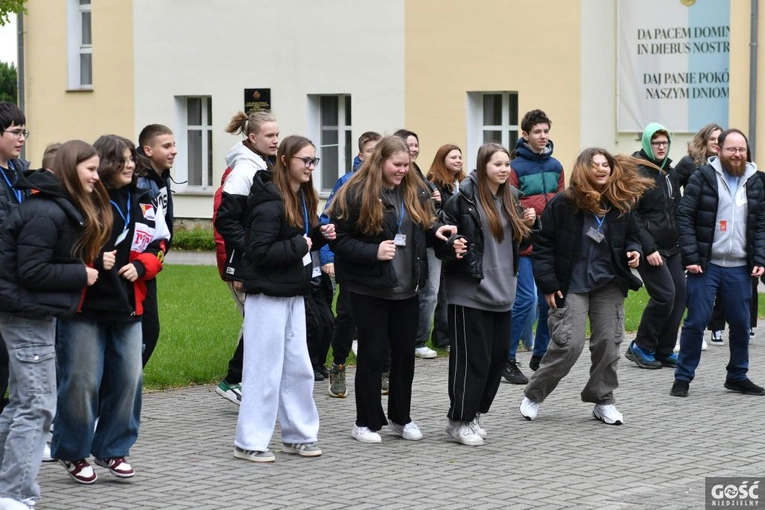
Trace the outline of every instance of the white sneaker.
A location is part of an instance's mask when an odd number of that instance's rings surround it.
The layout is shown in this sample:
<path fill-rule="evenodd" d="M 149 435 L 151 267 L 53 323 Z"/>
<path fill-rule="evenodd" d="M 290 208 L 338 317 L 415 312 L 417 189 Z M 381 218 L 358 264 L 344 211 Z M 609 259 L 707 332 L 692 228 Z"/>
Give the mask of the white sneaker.
<path fill-rule="evenodd" d="M 352 343 L 351 349 L 354 355 L 357 356 L 358 348 L 358 340 L 353 340 Z"/>
<path fill-rule="evenodd" d="M 705 339 L 702 339 L 702 345 L 701 349 L 702 351 L 706 351 L 708 349 L 708 345 Z"/>
<path fill-rule="evenodd" d="M 0 498 L 0 509 L 7 510 L 27 510 L 31 507 L 20 501 L 18 501 L 9 497 Z M 31 503 L 34 504 L 34 502 Z"/>
<path fill-rule="evenodd" d="M 352 431 L 352 437 L 357 440 L 363 443 L 378 444 L 382 442 L 381 437 L 377 432 L 372 431 L 367 427 L 360 427 L 354 424 Z"/>
<path fill-rule="evenodd" d="M 593 416 L 606 424 L 613 425 L 623 425 L 623 417 L 613 404 L 602 405 L 596 404 L 593 409 Z"/>
<path fill-rule="evenodd" d="M 724 345 L 723 335 L 723 331 L 721 330 L 714 330 L 716 331 L 712 331 L 710 338 L 710 343 L 713 345 L 720 345 L 720 346 Z"/>
<path fill-rule="evenodd" d="M 415 356 L 419 358 L 426 359 L 430 359 L 437 358 L 438 355 L 436 351 L 426 346 L 415 348 Z"/>
<path fill-rule="evenodd" d="M 42 462 L 51 462 L 55 460 L 51 455 L 51 446 L 49 442 L 47 442 L 44 447 L 42 459 Z"/>
<path fill-rule="evenodd" d="M 403 426 L 389 420 L 388 422 L 393 431 L 398 435 L 405 439 L 410 440 L 419 440 L 423 439 L 423 435 L 417 424 L 413 420 Z"/>
<path fill-rule="evenodd" d="M 472 422 L 467 422 L 448 420 L 446 431 L 454 440 L 464 445 L 471 446 L 476 446 L 483 445 L 484 441 L 482 437 L 476 433 L 472 426 Z"/>
<path fill-rule="evenodd" d="M 483 425 L 480 413 L 476 413 L 475 417 L 471 423 L 471 426 L 474 432 L 479 435 L 482 439 L 486 439 L 488 435 L 486 431 L 482 425 Z"/>
<path fill-rule="evenodd" d="M 525 397 L 524 398 L 520 405 L 520 412 L 525 419 L 532 421 L 537 417 L 540 408 L 540 404 L 536 403 Z"/>

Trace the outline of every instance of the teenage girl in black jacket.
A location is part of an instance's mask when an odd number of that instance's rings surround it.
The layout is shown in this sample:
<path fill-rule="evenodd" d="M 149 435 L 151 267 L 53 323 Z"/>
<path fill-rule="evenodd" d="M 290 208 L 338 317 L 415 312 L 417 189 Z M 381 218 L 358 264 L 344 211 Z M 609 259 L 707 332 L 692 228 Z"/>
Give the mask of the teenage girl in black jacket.
<path fill-rule="evenodd" d="M 410 416 L 411 392 L 414 369 L 414 349 L 419 307 L 418 292 L 427 277 L 426 241 L 429 236 L 434 243 L 445 240 L 446 233 L 453 233 L 456 228 L 436 224 L 429 193 L 421 178 L 411 172 L 408 146 L 399 137 L 383 137 L 372 155 L 338 193 L 332 203 L 331 219 L 337 229 L 337 238 L 331 245 L 335 258 L 336 281 L 350 290 L 354 316 L 363 320 L 358 320 L 358 347 L 356 381 L 356 401 L 357 415 L 351 436 L 365 443 L 381 443 L 381 436 L 377 433 L 387 422 L 403 439 L 420 440 L 423 434 Z M 391 353 L 391 371 L 387 421 L 381 405 L 382 359 L 388 348 Z"/>
<path fill-rule="evenodd" d="M 533 265 L 536 283 L 551 309 L 549 319 L 552 340 L 539 368 L 530 379 L 519 411 L 528 421 L 536 418 L 541 404 L 573 366 L 583 350 L 586 340 L 586 319 L 590 319 L 591 337 L 590 341 L 591 361 L 590 377 L 581 394 L 582 401 L 594 403 L 593 416 L 607 424 L 618 425 L 623 424 L 623 416 L 616 410 L 613 392 L 619 385 L 616 371 L 620 354 L 619 347 L 624 335 L 624 314 L 623 301 L 629 289 L 637 290 L 642 282 L 630 272 L 639 264 L 641 255 L 640 226 L 632 210 L 639 197 L 651 184 L 650 180 L 637 176 L 634 158 L 614 157 L 603 149 L 591 148 L 581 152 L 575 163 L 568 188 L 550 201 L 542 216 L 542 230 L 534 240 Z"/>
<path fill-rule="evenodd" d="M 486 432 L 482 426 L 481 416 L 489 411 L 499 386 L 502 369 L 506 361 L 510 340 L 512 305 L 515 298 L 519 243 L 528 238 L 536 218 L 535 210 L 531 207 L 524 212 L 515 195 L 519 191 L 507 183 L 510 173 L 510 154 L 500 144 L 488 143 L 478 149 L 476 170 L 460 183 L 459 193 L 448 199 L 443 208 L 443 221 L 458 227 L 458 238 L 464 238 L 469 248 L 464 257 L 457 259 L 451 256 L 444 259 L 444 284 L 449 316 L 450 357 L 448 386 L 450 400 L 447 433 L 459 443 L 472 446 L 483 444 Z"/>
<path fill-rule="evenodd" d="M 246 225 L 243 287 L 246 292 L 243 336 L 244 350 L 242 397 L 236 432 L 234 457 L 255 462 L 273 462 L 275 458 L 268 448 L 277 418 L 280 422 L 283 445 L 282 452 L 314 457 L 323 454 L 317 444 L 319 419 L 313 396 L 314 375 L 307 347 L 305 297 L 310 291 L 312 273 L 320 269 L 318 256 L 312 257 L 326 240 L 334 237 L 334 225 L 318 225 L 318 196 L 313 186 L 311 175 L 318 161 L 315 147 L 311 141 L 301 136 L 289 136 L 282 141 L 277 152 L 277 161 L 273 171 L 262 170 L 255 173 L 247 205 L 249 215 Z"/>
<path fill-rule="evenodd" d="M 18 182 L 19 188 L 35 191 L 5 220 L 0 237 L 0 330 L 9 350 L 11 375 L 10 400 L 0 419 L 0 435 L 4 440 L 0 447 L 5 451 L 0 466 L 0 503 L 9 503 L 6 498 L 32 505 L 41 495 L 35 479 L 39 469 L 46 438 L 56 409 L 56 318 L 71 316 L 76 312 L 85 288 L 94 284 L 98 278 L 98 272 L 91 264 L 110 235 L 111 213 L 108 197 L 97 173 L 99 158 L 92 146 L 80 141 L 71 141 L 61 145 L 54 163 L 55 175 L 43 169 Z"/>

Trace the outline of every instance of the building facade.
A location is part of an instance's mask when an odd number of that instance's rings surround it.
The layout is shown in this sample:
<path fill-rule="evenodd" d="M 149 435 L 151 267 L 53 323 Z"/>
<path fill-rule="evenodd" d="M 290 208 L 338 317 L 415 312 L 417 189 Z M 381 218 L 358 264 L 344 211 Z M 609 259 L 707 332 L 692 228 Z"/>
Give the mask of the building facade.
<path fill-rule="evenodd" d="M 77 138 L 92 142 L 101 134 L 114 133 L 135 139 L 145 124 L 164 123 L 175 131 L 179 154 L 174 168 L 176 216 L 188 218 L 211 218 L 212 196 L 225 169 L 224 156 L 239 139 L 223 131 L 233 114 L 256 102 L 269 105 L 278 118 L 281 135 L 302 134 L 314 140 L 322 160 L 313 177 L 318 190 L 325 193 L 350 166 L 359 134 L 370 129 L 389 134 L 403 126 L 420 134 L 419 166 L 426 171 L 439 145 L 452 142 L 463 148 L 466 168 L 472 169 L 479 144 L 493 139 L 513 148 L 524 111 L 541 107 L 553 121 L 554 154 L 568 170 L 582 147 L 597 145 L 622 154 L 638 149 L 637 133 L 617 131 L 617 57 L 619 34 L 619 2 L 628 0 L 551 0 L 543 3 L 512 0 L 282 0 L 273 3 L 260 0 L 56 0 L 29 0 L 24 21 L 26 115 L 31 135 L 26 156 L 37 166 L 47 143 Z M 749 118 L 749 2 L 731 0 L 729 19 L 730 69 L 727 125 L 747 129 Z M 671 158 L 679 160 L 692 133 L 675 132 Z M 765 79 L 758 81 L 758 93 L 765 87 Z M 664 0 L 691 5 L 688 0 Z"/>

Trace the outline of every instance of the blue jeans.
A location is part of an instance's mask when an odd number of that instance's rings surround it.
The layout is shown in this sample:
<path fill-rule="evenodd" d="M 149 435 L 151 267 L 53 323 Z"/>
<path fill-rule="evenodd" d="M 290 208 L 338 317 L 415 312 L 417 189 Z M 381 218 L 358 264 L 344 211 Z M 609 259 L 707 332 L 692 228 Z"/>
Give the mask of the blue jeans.
<path fill-rule="evenodd" d="M 9 354 L 9 380 L 10 398 L 0 417 L 0 497 L 9 497 L 18 501 L 28 499 L 37 500 L 40 495 L 39 487 L 35 480 L 41 464 L 43 450 L 49 429 L 56 410 L 56 366 L 55 335 L 56 321 L 54 317 L 27 318 L 6 313 L 0 313 L 0 330 Z"/>
<path fill-rule="evenodd" d="M 525 256 L 519 257 L 519 266 L 517 278 L 517 286 L 516 295 L 512 310 L 512 319 L 510 336 L 510 347 L 508 355 L 508 359 L 515 359 L 521 336 L 530 318 L 533 320 L 533 316 L 536 310 L 537 289 L 534 280 L 532 261 L 531 257 Z M 529 333 L 528 340 L 531 336 Z"/>
<path fill-rule="evenodd" d="M 544 294 L 540 291 L 538 291 L 537 298 L 538 308 L 537 321 L 537 325 L 534 342 L 533 355 L 540 358 L 543 357 L 547 350 L 550 340 L 550 331 L 548 323 L 548 317 L 550 308 L 545 299 Z"/>
<path fill-rule="evenodd" d="M 59 368 L 58 408 L 51 447 L 53 458 L 71 461 L 87 458 L 91 454 L 97 458 L 106 458 L 128 456 L 130 448 L 137 439 L 140 422 L 140 414 L 142 383 L 142 338 L 141 321 L 103 323 L 78 317 L 60 323 L 60 333 L 58 345 Z M 99 424 L 94 431 L 96 417 Z"/>
<path fill-rule="evenodd" d="M 748 351 L 752 286 L 750 273 L 747 266 L 733 267 L 723 267 L 710 264 L 705 273 L 687 275 L 686 299 L 687 315 L 682 328 L 677 367 L 675 373 L 675 379 L 689 382 L 693 380 L 700 360 L 704 331 L 712 315 L 715 296 L 719 290 L 725 314 L 730 330 L 730 358 L 727 368 L 727 381 L 740 381 L 747 378 L 748 364 Z"/>

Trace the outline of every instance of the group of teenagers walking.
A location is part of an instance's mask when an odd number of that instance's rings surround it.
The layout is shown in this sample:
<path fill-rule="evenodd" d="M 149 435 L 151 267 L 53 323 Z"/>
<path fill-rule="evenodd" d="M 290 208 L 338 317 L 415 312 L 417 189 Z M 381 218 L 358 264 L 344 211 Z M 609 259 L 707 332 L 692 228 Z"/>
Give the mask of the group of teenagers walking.
<path fill-rule="evenodd" d="M 116 135 L 102 135 L 92 145 L 78 139 L 47 146 L 40 170 L 31 170 L 20 154 L 28 135 L 24 113 L 12 103 L 0 101 L 0 172 L 2 176 L 0 210 L 0 332 L 4 357 L 0 358 L 2 390 L 10 392 L 0 417 L 0 509 L 31 508 L 41 496 L 35 479 L 45 452 L 61 464 L 72 479 L 82 484 L 93 484 L 98 476 L 89 458 L 118 478 L 132 478 L 136 472 L 126 459 L 139 434 L 143 367 L 156 343 L 159 331 L 155 277 L 160 270 L 172 233 L 172 210 L 167 180 L 176 150 L 171 129 L 161 125 L 149 125 L 140 133 L 138 149 L 129 139 Z M 52 427 L 52 442 L 47 443 Z"/>
<path fill-rule="evenodd" d="M 700 132 L 689 146 L 692 164 L 682 196 L 668 156 L 672 137 L 665 127 L 651 123 L 643 133 L 642 149 L 631 156 L 613 155 L 601 148 L 585 148 L 574 163 L 568 185 L 564 186 L 562 165 L 552 158 L 551 121 L 542 110 L 532 110 L 522 119 L 522 135 L 513 151 L 493 142 L 479 147 L 473 172 L 462 171 L 462 152 L 456 145 L 441 146 L 428 173 L 421 172 L 415 161 L 420 149 L 417 135 L 403 128 L 390 137 L 367 131 L 361 137 L 353 170 L 339 179 L 321 215 L 311 174 L 319 163 L 315 145 L 305 137 L 289 136 L 278 144 L 278 121 L 269 111 L 235 115 L 227 131 L 247 137 L 232 148 L 216 202 L 215 223 L 219 238 L 219 268 L 244 316 L 240 343 L 217 393 L 240 405 L 233 456 L 258 463 L 277 459 L 269 447 L 277 419 L 282 427 L 282 452 L 311 457 L 322 455 L 318 440 L 319 418 L 312 395 L 313 382 L 329 376 L 329 395 L 345 397 L 345 365 L 355 327 L 358 341 L 355 387 L 356 416 L 350 436 L 363 443 L 381 443 L 380 430 L 385 426 L 406 440 L 421 440 L 424 434 L 410 414 L 415 354 L 426 358 L 420 322 L 435 320 L 433 338 L 445 332 L 449 354 L 447 434 L 462 445 L 482 445 L 488 435 L 483 418 L 489 410 L 518 347 L 514 309 L 521 285 L 537 285 L 540 301 L 533 370 L 519 412 L 530 421 L 536 419 L 543 401 L 569 372 L 585 347 L 589 317 L 591 370 L 580 399 L 593 404 L 592 415 L 607 424 L 620 426 L 625 420 L 616 407 L 617 368 L 624 331 L 624 297 L 645 283 L 651 298 L 627 357 L 643 368 L 677 367 L 671 395 L 686 396 L 700 358 L 704 330 L 717 301 L 731 327 L 731 361 L 727 367 L 726 388 L 745 394 L 762 394 L 764 390 L 747 379 L 751 279 L 761 276 L 765 254 L 765 192 L 758 171 L 748 160 L 748 142 L 741 130 Z M 324 284 L 332 276 L 339 286 L 336 327 L 322 319 L 332 312 Z M 687 296 L 691 297 L 678 353 L 673 351 Z M 331 344 L 334 360 L 328 371 L 324 365 Z M 388 395 L 386 413 L 380 396 Z"/>

